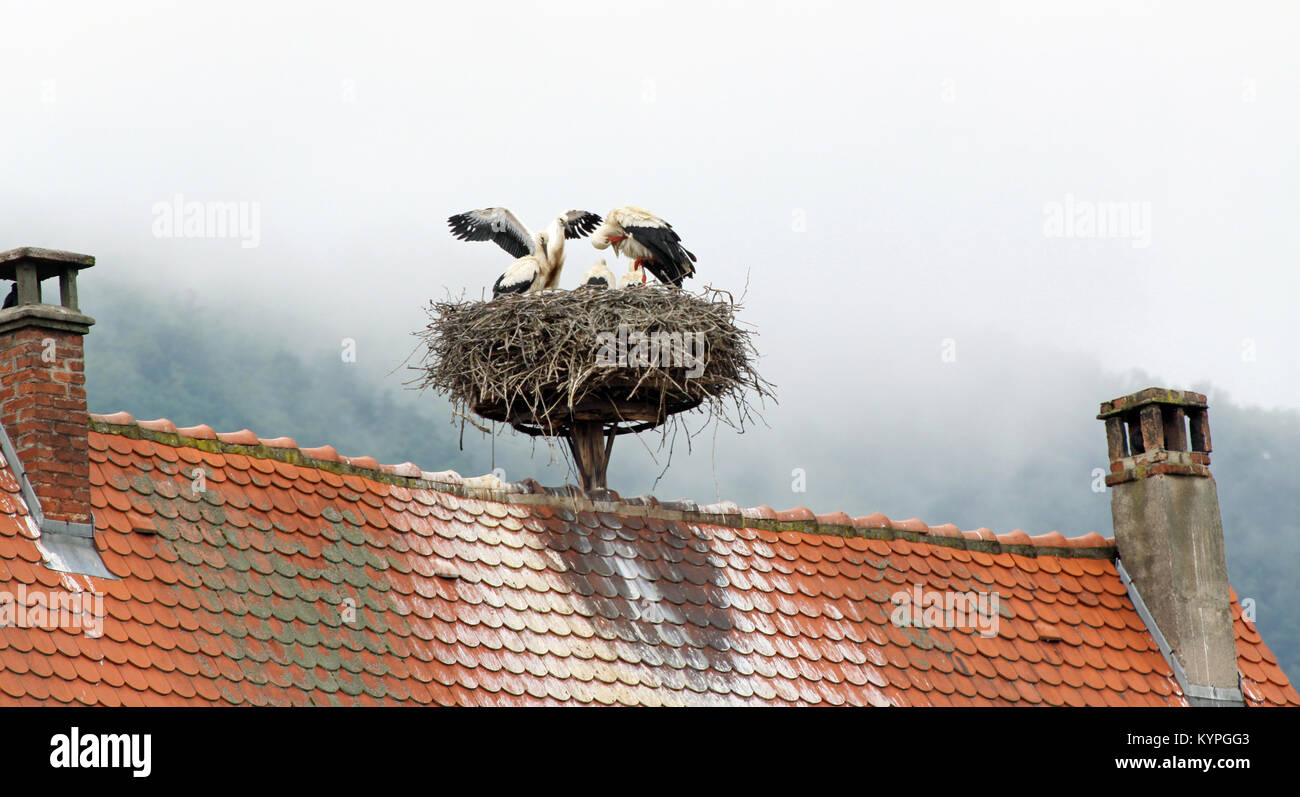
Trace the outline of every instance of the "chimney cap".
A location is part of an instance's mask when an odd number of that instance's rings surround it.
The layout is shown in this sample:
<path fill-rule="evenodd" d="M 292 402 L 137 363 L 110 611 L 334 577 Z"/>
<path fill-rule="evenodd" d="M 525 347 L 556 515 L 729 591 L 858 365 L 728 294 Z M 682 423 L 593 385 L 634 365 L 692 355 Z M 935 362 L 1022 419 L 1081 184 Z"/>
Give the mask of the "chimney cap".
<path fill-rule="evenodd" d="M 42 280 L 61 275 L 70 270 L 75 271 L 91 267 L 95 264 L 94 256 L 66 251 L 32 247 L 22 247 L 0 252 L 0 279 L 17 280 L 17 264 L 34 262 L 37 266 L 38 279 Z"/>
<path fill-rule="evenodd" d="M 1198 392 L 1151 387 L 1138 392 L 1102 403 L 1097 418 L 1101 420 L 1123 413 L 1128 413 L 1146 405 L 1163 404 L 1202 409 L 1208 408 L 1207 397 Z"/>

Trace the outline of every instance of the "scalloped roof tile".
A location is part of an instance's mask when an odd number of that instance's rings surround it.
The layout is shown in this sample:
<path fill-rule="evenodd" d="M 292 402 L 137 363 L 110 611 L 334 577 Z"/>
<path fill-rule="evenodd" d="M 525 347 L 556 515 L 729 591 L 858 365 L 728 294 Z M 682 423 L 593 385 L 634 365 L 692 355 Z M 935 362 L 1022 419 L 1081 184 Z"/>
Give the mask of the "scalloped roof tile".
<path fill-rule="evenodd" d="M 225 434 L 119 414 L 93 416 L 89 435 L 96 546 L 119 582 L 51 571 L 10 470 L 0 466 L 0 586 L 103 592 L 104 618 L 101 636 L 36 628 L 0 627 L 0 704 L 80 702 L 107 705 L 233 704 L 624 705 L 1186 705 L 1181 690 L 1131 603 L 1113 562 L 1114 542 L 1094 533 L 1078 538 L 976 529 L 791 509 L 620 498 L 617 494 L 436 472 L 341 455 L 331 447 L 301 448 L 289 438 L 260 439 L 248 430 Z M 1300 704 L 1298 695 L 1232 594 L 1244 696 L 1251 705 Z M 945 591 L 998 597 L 997 614 L 972 612 L 972 623 L 947 628 L 921 615 L 902 625 L 892 622 L 896 596 Z"/>

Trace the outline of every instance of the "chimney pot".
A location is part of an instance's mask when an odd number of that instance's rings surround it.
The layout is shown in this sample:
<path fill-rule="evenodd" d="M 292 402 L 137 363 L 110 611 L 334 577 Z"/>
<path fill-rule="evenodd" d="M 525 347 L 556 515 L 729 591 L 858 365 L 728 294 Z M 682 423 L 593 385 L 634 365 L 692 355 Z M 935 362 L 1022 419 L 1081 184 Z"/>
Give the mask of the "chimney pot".
<path fill-rule="evenodd" d="M 1194 392 L 1149 388 L 1137 393 L 1102 403 L 1098 417 L 1107 424 L 1107 441 L 1112 473 L 1106 482 L 1112 485 L 1145 477 L 1154 463 L 1164 463 L 1188 475 L 1208 477 L 1210 442 L 1205 395 Z M 1123 445 L 1125 439 L 1122 429 L 1127 429 L 1127 449 Z"/>
<path fill-rule="evenodd" d="M 15 283 L 12 293 L 13 301 L 6 300 L 5 309 L 15 306 L 43 304 L 41 282 L 52 277 L 59 277 L 60 306 L 73 311 L 79 311 L 76 283 L 77 271 L 95 265 L 93 256 L 63 251 L 31 247 L 24 247 L 0 252 L 0 279 L 9 280 Z"/>

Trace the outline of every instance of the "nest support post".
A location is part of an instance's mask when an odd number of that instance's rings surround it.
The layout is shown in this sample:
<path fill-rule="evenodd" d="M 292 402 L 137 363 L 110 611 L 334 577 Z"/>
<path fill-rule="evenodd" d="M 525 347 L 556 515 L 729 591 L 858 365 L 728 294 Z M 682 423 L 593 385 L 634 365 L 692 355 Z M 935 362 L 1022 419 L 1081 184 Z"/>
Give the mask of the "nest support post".
<path fill-rule="evenodd" d="M 665 423 L 671 415 L 694 408 L 700 402 L 690 399 L 673 405 L 644 398 L 620 400 L 606 395 L 590 397 L 574 406 L 563 406 L 562 395 L 548 394 L 523 408 L 478 402 L 473 405 L 474 412 L 485 419 L 509 423 L 515 430 L 532 436 L 562 439 L 567 443 L 583 489 L 607 489 L 607 469 L 615 438 L 620 435 L 639 433 L 653 429 Z"/>
<path fill-rule="evenodd" d="M 607 468 L 617 430 L 614 426 L 608 426 L 602 421 L 588 420 L 575 422 L 566 435 L 575 464 L 577 468 L 585 490 L 600 489 L 607 488 L 606 477 Z"/>
<path fill-rule="evenodd" d="M 510 424 L 516 431 L 532 436 L 566 441 L 583 489 L 607 489 L 607 469 L 616 436 L 627 434 L 635 434 L 656 428 L 667 420 L 667 414 L 655 420 L 627 419 L 617 406 L 602 412 L 586 410 L 579 413 L 568 413 L 566 417 L 556 420 L 548 412 L 539 417 L 532 412 L 504 413 L 499 409 L 478 405 L 474 411 L 489 420 L 501 420 Z"/>

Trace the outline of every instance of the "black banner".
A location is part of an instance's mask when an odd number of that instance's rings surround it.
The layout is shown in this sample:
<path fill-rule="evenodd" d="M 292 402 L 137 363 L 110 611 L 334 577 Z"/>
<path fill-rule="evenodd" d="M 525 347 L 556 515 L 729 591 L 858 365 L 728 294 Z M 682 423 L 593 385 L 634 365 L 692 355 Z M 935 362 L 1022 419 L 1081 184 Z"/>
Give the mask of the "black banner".
<path fill-rule="evenodd" d="M 463 783 L 493 787 L 512 782 L 540 785 L 608 776 L 631 786 L 642 778 L 677 779 L 681 789 L 722 778 L 729 792 L 739 781 L 764 786 L 776 774 L 809 779 L 863 775 L 865 769 L 923 774 L 925 785 L 971 783 L 993 776 L 1010 786 L 1021 777 L 1039 776 L 1059 782 L 1112 777 L 1121 782 L 1138 778 L 1292 777 L 1299 713 L 1282 709 L 628 709 L 90 709 L 0 709 L 0 722 L 8 733 L 1 757 L 7 782 L 29 776 L 53 788 L 65 783 L 116 783 L 126 785 L 318 785 L 332 787 L 357 780 L 377 786 L 413 778 L 437 788 Z"/>

